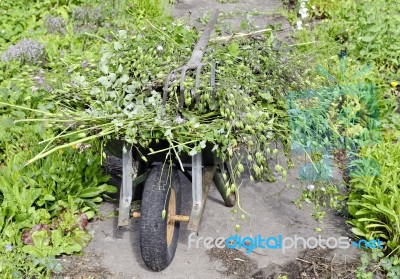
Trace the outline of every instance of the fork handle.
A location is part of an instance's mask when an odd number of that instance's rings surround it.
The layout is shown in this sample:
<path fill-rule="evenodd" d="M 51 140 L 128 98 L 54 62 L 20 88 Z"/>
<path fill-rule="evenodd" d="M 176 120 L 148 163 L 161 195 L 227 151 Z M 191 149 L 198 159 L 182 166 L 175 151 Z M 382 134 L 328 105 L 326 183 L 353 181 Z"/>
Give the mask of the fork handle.
<path fill-rule="evenodd" d="M 219 10 L 217 9 L 213 11 L 213 12 L 210 19 L 207 24 L 200 38 L 195 46 L 189 61 L 186 64 L 188 68 L 193 68 L 197 67 L 199 63 L 201 63 L 202 58 L 204 54 L 210 38 L 210 36 L 212 32 L 213 31 L 219 15 Z"/>

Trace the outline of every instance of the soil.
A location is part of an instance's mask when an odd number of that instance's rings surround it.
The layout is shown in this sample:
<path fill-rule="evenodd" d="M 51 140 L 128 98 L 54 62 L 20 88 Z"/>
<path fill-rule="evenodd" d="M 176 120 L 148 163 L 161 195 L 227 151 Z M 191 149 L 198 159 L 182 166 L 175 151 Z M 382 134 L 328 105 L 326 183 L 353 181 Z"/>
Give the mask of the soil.
<path fill-rule="evenodd" d="M 215 248 L 210 249 L 207 253 L 210 258 L 210 260 L 215 261 L 217 260 L 222 262 L 223 267 L 227 269 L 219 272 L 225 275 L 230 276 L 234 276 L 238 278 L 245 278 L 249 276 L 253 271 L 257 269 L 258 265 L 256 261 L 248 257 L 244 252 L 235 249 L 223 248 L 221 249 L 213 247 Z"/>
<path fill-rule="evenodd" d="M 110 271 L 99 263 L 98 260 L 101 256 L 101 253 L 91 252 L 87 252 L 83 256 L 65 257 L 61 258 L 60 260 L 64 268 L 63 272 L 53 278 L 76 279 L 105 279 L 110 278 L 111 274 Z"/>

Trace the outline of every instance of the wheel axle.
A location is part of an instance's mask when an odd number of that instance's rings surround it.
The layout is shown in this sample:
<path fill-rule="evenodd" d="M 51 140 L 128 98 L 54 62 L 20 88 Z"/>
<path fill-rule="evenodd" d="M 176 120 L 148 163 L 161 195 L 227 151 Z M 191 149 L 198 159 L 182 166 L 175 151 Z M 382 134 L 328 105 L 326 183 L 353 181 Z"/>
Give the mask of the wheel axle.
<path fill-rule="evenodd" d="M 168 219 L 178 222 L 189 222 L 190 217 L 186 215 L 172 215 L 168 217 L 170 218 Z M 137 211 L 136 211 L 132 213 L 132 218 L 139 218 L 141 217 L 141 213 Z"/>

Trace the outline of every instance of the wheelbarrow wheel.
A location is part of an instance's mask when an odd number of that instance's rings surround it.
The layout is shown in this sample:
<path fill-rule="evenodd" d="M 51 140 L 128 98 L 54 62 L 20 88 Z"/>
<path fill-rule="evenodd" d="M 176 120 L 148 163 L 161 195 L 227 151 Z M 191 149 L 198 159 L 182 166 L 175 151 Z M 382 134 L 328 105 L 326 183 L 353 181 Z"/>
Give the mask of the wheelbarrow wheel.
<path fill-rule="evenodd" d="M 173 169 L 170 174 L 168 166 L 159 165 L 152 169 L 145 183 L 141 208 L 140 235 L 140 245 L 142 258 L 147 266 L 154 271 L 160 271 L 165 269 L 171 262 L 174 257 L 177 246 L 179 233 L 180 223 L 171 219 L 170 216 L 180 214 L 181 204 L 181 193 L 179 176 L 177 171 Z M 166 214 L 163 220 L 162 213 L 165 205 Z"/>

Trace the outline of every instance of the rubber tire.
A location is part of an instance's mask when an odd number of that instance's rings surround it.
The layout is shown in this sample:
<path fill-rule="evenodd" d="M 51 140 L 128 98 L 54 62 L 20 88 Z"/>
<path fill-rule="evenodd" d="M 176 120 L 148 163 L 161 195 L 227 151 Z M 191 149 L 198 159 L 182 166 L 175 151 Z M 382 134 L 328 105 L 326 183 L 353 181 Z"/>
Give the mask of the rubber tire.
<path fill-rule="evenodd" d="M 178 216 L 181 212 L 181 190 L 179 176 L 177 171 L 173 169 L 171 174 L 172 178 L 170 181 L 169 168 L 168 166 L 157 165 L 151 170 L 145 183 L 141 208 L 140 233 L 140 244 L 142 259 L 149 268 L 154 271 L 161 271 L 168 267 L 172 261 L 176 251 L 178 241 L 180 222 L 175 222 L 174 231 L 172 241 L 168 247 L 166 236 L 167 228 L 167 216 L 163 221 L 162 214 L 165 204 L 168 217 L 168 209 L 170 193 L 168 190 L 171 184 L 175 191 L 176 201 L 176 213 Z"/>

